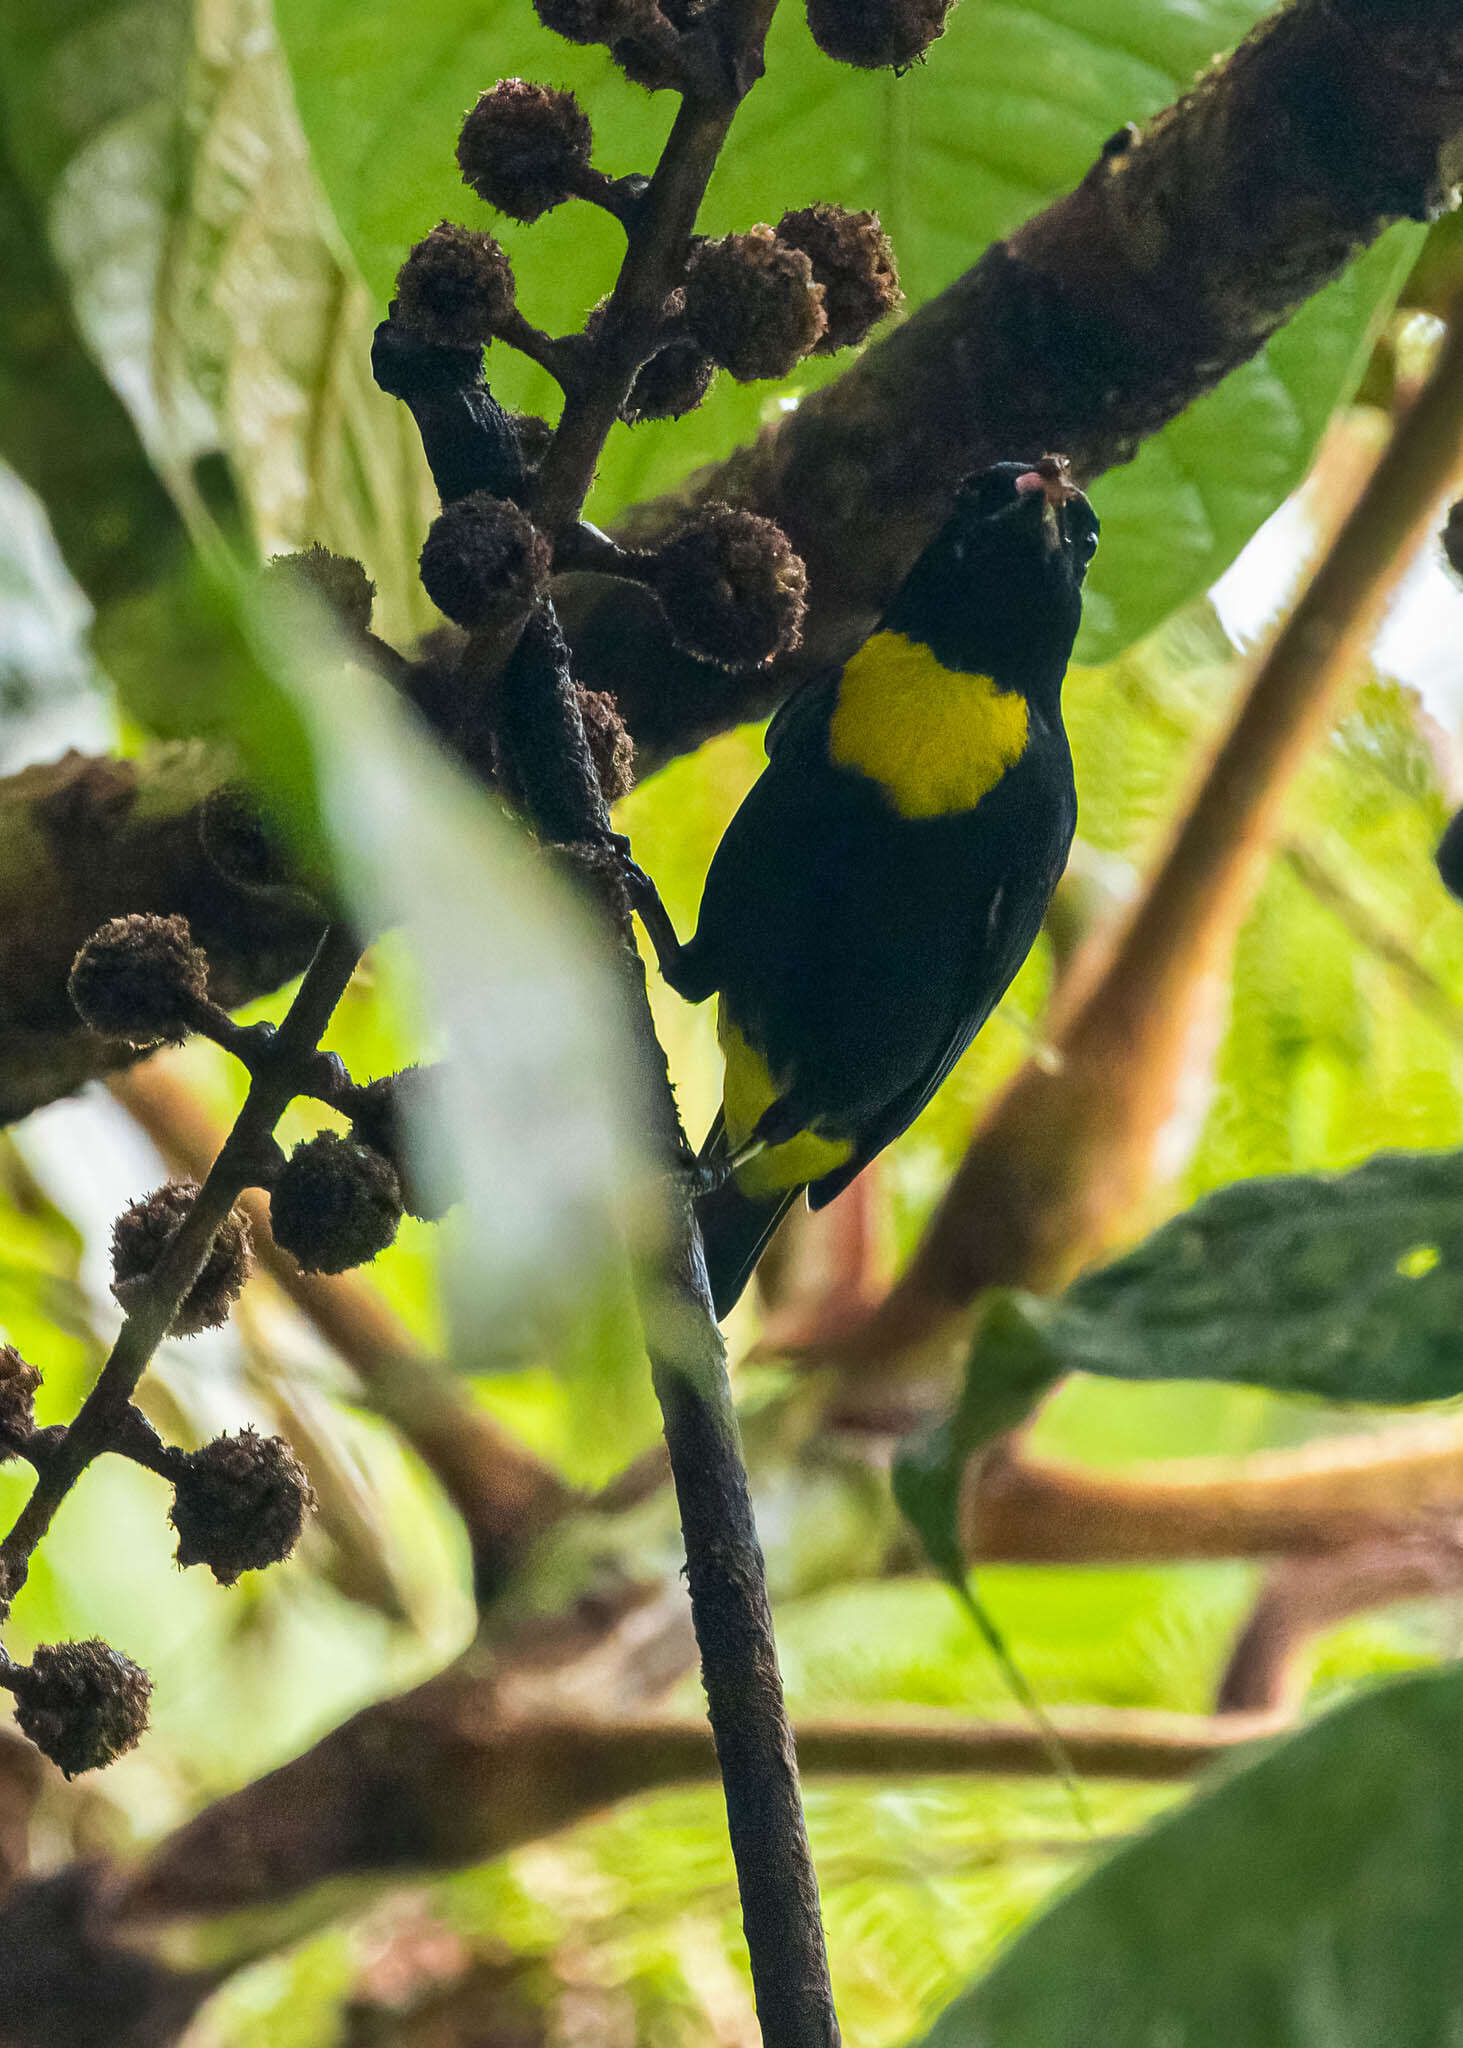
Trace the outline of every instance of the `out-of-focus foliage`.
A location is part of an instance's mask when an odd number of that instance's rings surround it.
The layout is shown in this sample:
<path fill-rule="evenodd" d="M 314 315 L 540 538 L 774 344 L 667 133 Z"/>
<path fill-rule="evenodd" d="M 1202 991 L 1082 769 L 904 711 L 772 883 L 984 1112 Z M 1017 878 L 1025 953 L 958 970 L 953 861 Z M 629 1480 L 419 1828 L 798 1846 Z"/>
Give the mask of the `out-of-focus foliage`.
<path fill-rule="evenodd" d="M 900 78 L 829 63 L 812 44 L 800 8 L 783 7 L 773 21 L 766 72 L 716 170 L 701 222 L 710 234 L 741 228 L 817 199 L 877 209 L 893 239 L 910 310 L 958 276 L 987 245 L 1076 183 L 1114 129 L 1163 108 L 1266 10 L 1246 0 L 1130 0 L 1098 10 L 1066 0 L 972 0 L 957 11 L 928 62 Z M 630 92 L 603 52 L 569 47 L 543 30 L 523 0 L 450 0 L 420 36 L 388 0 L 278 0 L 277 10 L 315 163 L 365 276 L 383 303 L 406 250 L 441 216 L 482 224 L 486 209 L 463 188 L 451 154 L 462 112 L 497 77 L 520 75 L 574 86 L 595 126 L 598 162 L 615 175 L 651 168 L 670 122 L 667 101 Z M 1210 583 L 1299 479 L 1333 407 L 1356 386 L 1373 337 L 1421 243 L 1418 229 L 1394 230 L 1248 363 L 1094 490 L 1108 533 L 1091 578 L 1081 648 L 1088 660 L 1108 659 Z M 722 456 L 843 366 L 837 358 L 805 363 L 782 385 L 737 386 L 723 375 L 705 406 L 679 422 L 616 430 L 601 464 L 592 514 L 605 521 L 628 503 L 675 488 L 692 468 Z M 622 237 L 609 220 L 568 205 L 528 230 L 492 220 L 516 264 L 526 310 L 552 332 L 575 329 L 613 280 Z M 489 374 L 501 397 L 553 415 L 557 396 L 546 377 L 498 347 Z"/>
<path fill-rule="evenodd" d="M 463 1373 L 554 1359 L 581 1385 L 576 1477 L 602 1484 L 655 1432 L 656 1414 L 626 1272 L 626 1239 L 654 1243 L 658 1216 L 642 1139 L 648 1120 L 620 990 L 591 923 L 537 851 L 468 777 L 448 763 L 384 683 L 362 671 L 306 661 L 288 664 L 311 737 L 323 820 L 350 900 L 369 929 L 394 928 L 413 965 L 417 1039 L 447 1047 L 435 1122 L 416 1134 L 425 1182 L 463 1200 L 443 1229 L 452 1358 Z M 351 691 L 349 715 L 341 718 L 340 690 Z"/>
<path fill-rule="evenodd" d="M 1463 1676 L 1456 1670 L 1418 1676 L 1356 1701 L 1226 1781 L 1120 1853 L 1018 1941 L 984 1981 L 949 2009 L 926 2039 L 935 2048 L 1061 2048 L 1081 2040 L 1106 2048 L 1167 2039 L 1196 2048 L 1330 2048 L 1339 2040 L 1443 2043 L 1454 2030 L 1463 1994 L 1463 1962 L 1451 1935 L 1460 1907 L 1457 1876 L 1463 1840 L 1463 1787 L 1455 1764 Z"/>

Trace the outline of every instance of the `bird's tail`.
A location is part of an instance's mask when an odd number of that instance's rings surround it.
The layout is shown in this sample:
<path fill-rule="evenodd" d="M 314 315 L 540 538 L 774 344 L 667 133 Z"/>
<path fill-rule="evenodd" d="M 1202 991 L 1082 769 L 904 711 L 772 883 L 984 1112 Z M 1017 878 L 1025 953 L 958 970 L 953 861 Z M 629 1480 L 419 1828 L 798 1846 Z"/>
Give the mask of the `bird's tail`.
<path fill-rule="evenodd" d="M 724 1319 L 739 1299 L 765 1247 L 800 1189 L 781 1191 L 758 1197 L 745 1195 L 731 1176 L 702 1196 L 696 1202 L 713 1302 L 718 1320 Z M 719 1111 L 699 1154 L 701 1164 L 715 1165 L 725 1154 L 726 1142 L 723 1116 Z"/>

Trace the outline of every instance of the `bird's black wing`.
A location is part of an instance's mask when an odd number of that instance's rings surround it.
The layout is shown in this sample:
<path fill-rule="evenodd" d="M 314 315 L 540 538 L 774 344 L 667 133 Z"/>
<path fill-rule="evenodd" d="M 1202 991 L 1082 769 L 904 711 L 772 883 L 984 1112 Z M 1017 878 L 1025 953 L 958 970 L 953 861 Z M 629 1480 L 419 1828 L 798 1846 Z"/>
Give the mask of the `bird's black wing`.
<path fill-rule="evenodd" d="M 818 1180 L 808 1190 L 809 1207 L 817 1211 L 833 1200 L 879 1152 L 908 1128 L 933 1098 L 1001 1000 L 1035 942 L 1046 907 L 1045 900 L 1018 886 L 1020 877 L 1012 877 L 982 929 L 976 932 L 964 985 L 985 990 L 984 1003 L 959 1020 L 937 1058 L 862 1130 L 856 1152 L 846 1164 Z"/>

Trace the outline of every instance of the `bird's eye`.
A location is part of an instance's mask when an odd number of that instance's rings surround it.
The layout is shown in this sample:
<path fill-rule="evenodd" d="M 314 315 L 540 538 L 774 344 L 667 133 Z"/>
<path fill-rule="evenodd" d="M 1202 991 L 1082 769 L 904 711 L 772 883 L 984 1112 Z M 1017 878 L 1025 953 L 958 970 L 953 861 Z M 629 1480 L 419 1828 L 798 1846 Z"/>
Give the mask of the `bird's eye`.
<path fill-rule="evenodd" d="M 1077 549 L 1084 564 L 1089 563 L 1095 554 L 1098 543 L 1099 533 L 1095 525 L 1086 525 L 1079 533 L 1076 538 Z"/>

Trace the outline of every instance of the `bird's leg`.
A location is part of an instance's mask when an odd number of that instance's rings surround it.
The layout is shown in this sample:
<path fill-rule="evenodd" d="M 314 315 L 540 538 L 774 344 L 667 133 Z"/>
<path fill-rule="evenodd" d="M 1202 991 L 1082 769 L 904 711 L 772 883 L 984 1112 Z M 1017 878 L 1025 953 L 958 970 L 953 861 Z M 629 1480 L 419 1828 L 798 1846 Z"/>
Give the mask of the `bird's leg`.
<path fill-rule="evenodd" d="M 680 941 L 654 881 L 634 859 L 628 837 L 622 834 L 612 834 L 612 844 L 621 861 L 626 886 L 632 908 L 639 917 L 654 950 L 661 975 L 670 987 L 692 1000 L 697 1000 L 683 984 L 686 980 L 684 970 L 687 947 Z"/>
<path fill-rule="evenodd" d="M 767 1146 L 768 1140 L 755 1134 L 733 1151 L 712 1160 L 696 1160 L 692 1170 L 692 1192 L 697 1198 L 714 1192 L 726 1183 L 740 1167 L 759 1155 Z"/>

